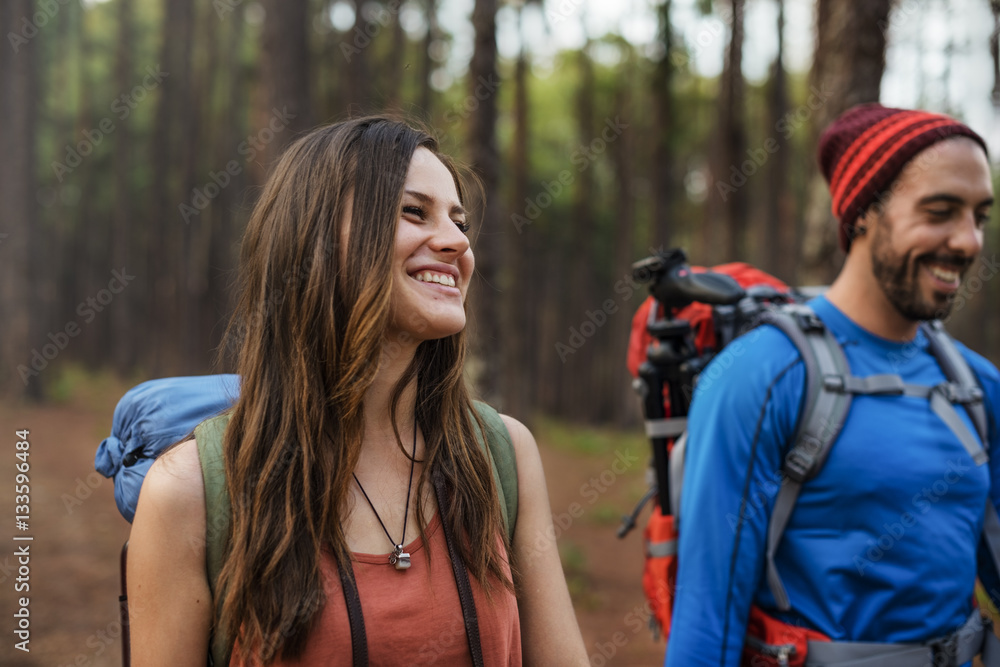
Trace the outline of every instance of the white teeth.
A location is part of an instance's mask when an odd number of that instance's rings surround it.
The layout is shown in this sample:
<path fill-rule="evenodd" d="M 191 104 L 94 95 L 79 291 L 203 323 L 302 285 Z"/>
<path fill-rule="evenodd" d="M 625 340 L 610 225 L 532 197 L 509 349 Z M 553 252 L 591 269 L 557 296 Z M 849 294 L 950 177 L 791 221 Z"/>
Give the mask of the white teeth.
<path fill-rule="evenodd" d="M 955 271 L 950 271 L 933 266 L 928 266 L 929 271 L 936 277 L 943 281 L 951 283 L 959 279 L 959 273 Z"/>
<path fill-rule="evenodd" d="M 431 282 L 455 288 L 456 284 L 454 277 L 450 275 L 433 273 L 429 271 L 415 273 L 414 277 L 418 280 L 424 282 Z"/>

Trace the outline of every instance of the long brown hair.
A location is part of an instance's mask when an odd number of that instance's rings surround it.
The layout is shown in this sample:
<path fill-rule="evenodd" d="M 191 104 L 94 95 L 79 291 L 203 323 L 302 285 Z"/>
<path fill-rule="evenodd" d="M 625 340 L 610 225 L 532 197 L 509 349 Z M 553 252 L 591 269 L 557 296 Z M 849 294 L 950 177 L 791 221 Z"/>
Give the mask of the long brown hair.
<path fill-rule="evenodd" d="M 226 332 L 224 349 L 235 349 L 242 385 L 224 439 L 225 467 L 232 511 L 226 558 L 215 590 L 223 591 L 220 626 L 231 645 L 238 638 L 240 652 L 264 664 L 301 655 L 314 614 L 325 601 L 319 562 L 326 547 L 342 562 L 350 557 L 341 523 L 364 434 L 363 398 L 379 369 L 390 317 L 391 265 L 405 179 L 413 153 L 419 146 L 433 151 L 452 172 L 461 199 L 465 190 L 456 169 L 431 136 L 394 119 L 368 116 L 321 128 L 297 140 L 282 156 L 266 184 L 244 234 L 238 273 L 238 303 Z M 401 393 L 414 378 L 417 384 L 416 417 L 427 447 L 418 488 L 424 489 L 434 471 L 444 477 L 452 502 L 446 520 L 469 572 L 489 591 L 494 583 L 513 587 L 503 568 L 505 531 L 488 458 L 476 443 L 475 424 L 479 424 L 463 376 L 467 337 L 463 333 L 423 342 L 392 392 L 393 424 Z M 340 249 L 343 224 L 350 224 L 346 248 Z M 416 504 L 422 534 L 427 522 Z M 343 220 L 350 201 L 351 221 Z"/>

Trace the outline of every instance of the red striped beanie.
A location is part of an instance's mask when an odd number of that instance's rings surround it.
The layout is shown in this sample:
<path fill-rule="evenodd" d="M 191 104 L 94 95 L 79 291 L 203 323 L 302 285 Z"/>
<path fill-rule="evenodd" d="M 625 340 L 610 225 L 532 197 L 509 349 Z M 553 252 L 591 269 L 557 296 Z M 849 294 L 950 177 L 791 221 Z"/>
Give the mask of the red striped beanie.
<path fill-rule="evenodd" d="M 887 191 L 908 161 L 932 144 L 953 136 L 966 136 L 978 142 L 987 151 L 985 141 L 967 126 L 948 116 L 924 111 L 889 108 L 876 103 L 857 105 L 845 112 L 826 129 L 820 138 L 818 155 L 819 163 L 830 188 L 833 215 L 839 220 L 839 239 L 841 248 L 846 252 L 850 247 L 855 222 L 882 193 Z"/>

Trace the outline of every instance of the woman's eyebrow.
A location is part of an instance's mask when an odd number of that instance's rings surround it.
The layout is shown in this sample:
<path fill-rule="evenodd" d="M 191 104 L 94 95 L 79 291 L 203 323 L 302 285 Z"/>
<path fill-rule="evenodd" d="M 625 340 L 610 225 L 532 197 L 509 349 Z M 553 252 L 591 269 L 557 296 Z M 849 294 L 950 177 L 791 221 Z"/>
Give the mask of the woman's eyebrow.
<path fill-rule="evenodd" d="M 404 190 L 405 193 L 417 199 L 422 203 L 430 205 L 435 203 L 435 199 L 431 196 L 421 192 L 413 190 Z M 459 204 L 454 204 L 450 209 L 450 214 L 463 216 L 467 215 L 466 209 Z"/>

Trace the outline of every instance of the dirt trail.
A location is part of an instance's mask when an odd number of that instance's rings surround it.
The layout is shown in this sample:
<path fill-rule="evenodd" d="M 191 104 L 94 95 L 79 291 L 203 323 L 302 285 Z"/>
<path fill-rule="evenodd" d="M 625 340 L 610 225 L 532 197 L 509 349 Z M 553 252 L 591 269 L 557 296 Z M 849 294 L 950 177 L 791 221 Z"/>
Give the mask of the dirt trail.
<path fill-rule="evenodd" d="M 0 663 L 7 667 L 97 667 L 121 665 L 120 630 L 118 623 L 119 553 L 130 529 L 113 502 L 113 483 L 92 471 L 95 446 L 110 432 L 112 411 L 125 386 L 109 388 L 58 406 L 0 407 L 0 472 L 4 481 L 0 486 L 2 541 L 7 545 L 0 552 L 0 617 L 3 621 Z M 576 606 L 592 665 L 661 665 L 664 646 L 650 639 L 641 589 L 641 535 L 634 533 L 625 541 L 615 540 L 616 517 L 642 492 L 644 452 L 621 451 L 604 454 L 571 454 L 540 443 L 550 489 L 550 496 Z M 31 497 L 29 530 L 21 532 L 13 524 L 16 429 L 29 429 Z M 30 595 L 30 654 L 14 649 L 14 613 L 19 596 Z M 30 592 L 14 593 L 18 565 L 13 549 L 30 543 Z M 32 542 L 13 542 L 14 534 L 34 536 Z"/>

